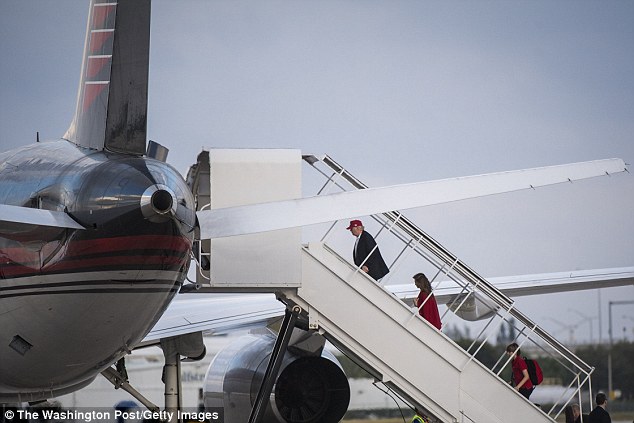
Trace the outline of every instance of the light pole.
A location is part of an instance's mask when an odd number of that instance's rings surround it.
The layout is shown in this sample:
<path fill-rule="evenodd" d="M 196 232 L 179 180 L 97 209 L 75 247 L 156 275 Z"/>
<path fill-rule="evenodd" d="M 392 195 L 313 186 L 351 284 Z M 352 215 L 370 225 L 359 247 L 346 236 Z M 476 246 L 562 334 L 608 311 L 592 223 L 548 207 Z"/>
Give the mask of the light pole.
<path fill-rule="evenodd" d="M 601 289 L 597 289 L 598 301 L 598 318 L 599 338 L 599 344 L 602 344 L 602 320 L 601 299 Z"/>
<path fill-rule="evenodd" d="M 617 305 L 634 304 L 634 301 L 609 301 L 609 341 L 608 364 L 608 394 L 610 400 L 614 399 L 613 390 L 612 365 L 612 352 L 613 342 L 612 319 L 612 306 Z"/>

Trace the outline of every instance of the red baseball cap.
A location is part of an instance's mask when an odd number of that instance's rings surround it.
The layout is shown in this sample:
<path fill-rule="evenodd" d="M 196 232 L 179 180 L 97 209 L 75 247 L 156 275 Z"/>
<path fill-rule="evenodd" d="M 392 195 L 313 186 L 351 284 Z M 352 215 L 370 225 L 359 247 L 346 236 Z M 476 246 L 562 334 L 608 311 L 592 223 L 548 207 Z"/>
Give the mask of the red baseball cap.
<path fill-rule="evenodd" d="M 355 227 L 363 226 L 362 222 L 359 220 L 352 220 L 351 222 L 350 220 L 350 225 L 345 229 L 350 230 Z"/>

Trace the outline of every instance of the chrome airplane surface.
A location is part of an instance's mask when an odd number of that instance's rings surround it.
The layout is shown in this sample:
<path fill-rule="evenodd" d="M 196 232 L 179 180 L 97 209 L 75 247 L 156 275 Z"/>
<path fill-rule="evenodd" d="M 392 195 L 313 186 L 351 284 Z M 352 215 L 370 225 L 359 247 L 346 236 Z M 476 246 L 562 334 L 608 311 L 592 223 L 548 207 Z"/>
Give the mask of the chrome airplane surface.
<path fill-rule="evenodd" d="M 1 337 L 0 401 L 29 401 L 55 396 L 84 386 L 97 374 L 141 340 L 176 294 L 188 268 L 195 221 L 192 194 L 177 171 L 165 163 L 145 156 L 150 1 L 121 2 L 117 4 L 94 1 L 90 13 L 76 113 L 68 131 L 60 141 L 38 143 L 0 154 L 0 258 L 0 319 L 3 329 Z"/>
<path fill-rule="evenodd" d="M 90 383 L 94 378 L 142 342 L 174 298 L 186 277 L 197 229 L 203 238 L 228 237 L 353 217 L 397 209 L 405 209 L 621 172 L 626 169 L 623 160 L 617 159 L 398 186 L 271 203 L 197 212 L 194 197 L 185 180 L 174 168 L 146 153 L 146 132 L 150 22 L 150 0 L 99 1 L 91 1 L 76 112 L 68 130 L 60 140 L 33 144 L 0 154 L 0 327 L 0 403 L 37 401 L 72 392 Z M 223 331 L 279 315 L 279 309 L 274 306 L 249 319 L 232 322 L 236 309 L 217 307 Z M 236 297 L 218 300 L 230 305 L 245 303 Z M 177 333 L 202 329 L 193 326 Z"/>

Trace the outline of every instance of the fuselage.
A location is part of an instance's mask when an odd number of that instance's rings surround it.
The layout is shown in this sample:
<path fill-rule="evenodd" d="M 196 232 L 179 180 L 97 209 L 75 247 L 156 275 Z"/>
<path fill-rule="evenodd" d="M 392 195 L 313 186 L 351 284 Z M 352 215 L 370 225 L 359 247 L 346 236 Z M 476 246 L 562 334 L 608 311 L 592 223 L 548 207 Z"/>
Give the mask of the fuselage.
<path fill-rule="evenodd" d="M 0 204 L 66 212 L 86 229 L 81 230 L 39 227 L 27 228 L 0 236 L 0 402 L 32 401 L 68 392 L 88 383 L 101 371 L 122 356 L 141 340 L 158 319 L 178 290 L 186 275 L 194 235 L 195 209 L 192 194 L 180 174 L 169 165 L 149 158 L 114 154 L 82 148 L 64 140 L 36 144 L 0 154 Z"/>

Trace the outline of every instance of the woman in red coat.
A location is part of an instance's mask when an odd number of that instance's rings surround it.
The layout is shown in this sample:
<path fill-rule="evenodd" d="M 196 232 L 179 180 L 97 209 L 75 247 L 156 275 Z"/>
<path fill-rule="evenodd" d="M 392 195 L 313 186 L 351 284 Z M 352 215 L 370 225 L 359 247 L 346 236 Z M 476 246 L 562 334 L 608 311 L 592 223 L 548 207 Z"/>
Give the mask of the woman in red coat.
<path fill-rule="evenodd" d="M 419 313 L 422 317 L 433 325 L 439 330 L 441 330 L 441 323 L 437 303 L 432 291 L 431 285 L 426 276 L 422 273 L 419 273 L 413 276 L 416 287 L 420 289 L 420 293 L 414 302 L 415 306 L 419 308 Z"/>

